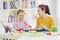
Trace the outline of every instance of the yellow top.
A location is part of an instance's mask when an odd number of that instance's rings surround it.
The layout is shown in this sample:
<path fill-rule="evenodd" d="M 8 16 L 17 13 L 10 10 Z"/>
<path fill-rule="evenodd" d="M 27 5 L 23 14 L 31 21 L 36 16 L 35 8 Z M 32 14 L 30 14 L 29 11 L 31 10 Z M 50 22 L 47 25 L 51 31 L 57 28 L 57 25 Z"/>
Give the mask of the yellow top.
<path fill-rule="evenodd" d="M 51 28 L 51 26 L 55 25 L 54 22 L 53 18 L 49 16 L 46 16 L 48 17 L 44 19 L 40 17 L 39 16 L 36 20 L 37 27 L 41 27 L 39 26 L 42 25 L 46 26 L 47 30 L 50 30 Z"/>

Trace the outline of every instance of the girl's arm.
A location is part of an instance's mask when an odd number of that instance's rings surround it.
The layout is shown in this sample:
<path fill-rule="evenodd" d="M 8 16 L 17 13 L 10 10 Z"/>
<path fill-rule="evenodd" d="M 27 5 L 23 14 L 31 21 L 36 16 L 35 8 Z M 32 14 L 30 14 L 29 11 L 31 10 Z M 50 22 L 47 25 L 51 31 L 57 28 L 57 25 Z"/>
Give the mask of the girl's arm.
<path fill-rule="evenodd" d="M 14 22 L 13 26 L 15 31 L 19 30 L 18 29 L 18 24 L 15 24 Z"/>
<path fill-rule="evenodd" d="M 33 28 L 26 22 L 24 23 L 27 28 Z"/>

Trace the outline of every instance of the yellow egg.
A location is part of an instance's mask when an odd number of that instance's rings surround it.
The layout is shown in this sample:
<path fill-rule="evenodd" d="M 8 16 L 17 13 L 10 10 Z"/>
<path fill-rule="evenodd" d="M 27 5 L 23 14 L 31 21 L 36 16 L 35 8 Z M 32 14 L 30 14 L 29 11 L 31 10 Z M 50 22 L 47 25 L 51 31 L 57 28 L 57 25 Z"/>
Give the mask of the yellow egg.
<path fill-rule="evenodd" d="M 22 32 L 19 32 L 20 36 L 24 35 L 23 34 L 23 30 Z"/>
<path fill-rule="evenodd" d="M 16 9 L 12 11 L 13 14 L 17 14 L 17 9 Z"/>

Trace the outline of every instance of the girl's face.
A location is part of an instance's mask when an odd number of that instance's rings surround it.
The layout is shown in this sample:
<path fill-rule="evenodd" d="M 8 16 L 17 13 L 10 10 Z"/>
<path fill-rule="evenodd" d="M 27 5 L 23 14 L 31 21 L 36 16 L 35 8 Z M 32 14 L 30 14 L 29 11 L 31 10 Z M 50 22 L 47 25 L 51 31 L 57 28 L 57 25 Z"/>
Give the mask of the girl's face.
<path fill-rule="evenodd" d="M 40 8 L 38 8 L 38 14 L 39 16 L 43 16 L 45 12 L 45 10 L 43 10 Z"/>
<path fill-rule="evenodd" d="M 18 15 L 18 19 L 23 20 L 24 18 L 24 13 L 22 12 L 21 11 Z"/>

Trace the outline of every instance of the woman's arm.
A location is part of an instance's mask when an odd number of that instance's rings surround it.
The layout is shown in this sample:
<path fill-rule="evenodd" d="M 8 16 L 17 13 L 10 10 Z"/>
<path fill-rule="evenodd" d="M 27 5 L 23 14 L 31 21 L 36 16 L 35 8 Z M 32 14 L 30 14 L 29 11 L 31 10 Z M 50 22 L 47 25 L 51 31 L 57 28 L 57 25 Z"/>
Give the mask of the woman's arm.
<path fill-rule="evenodd" d="M 51 26 L 54 26 L 55 24 L 53 18 L 50 19 L 51 22 Z"/>
<path fill-rule="evenodd" d="M 39 28 L 39 22 L 37 18 L 36 21 L 36 28 Z"/>

